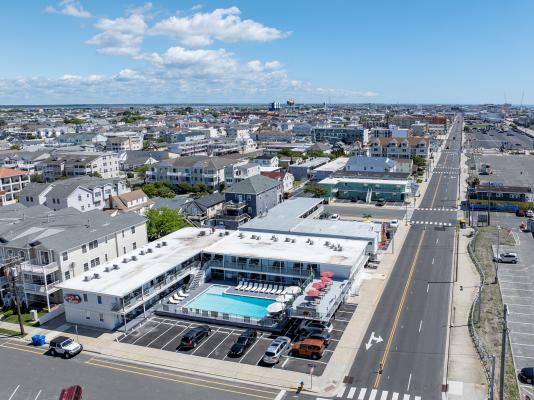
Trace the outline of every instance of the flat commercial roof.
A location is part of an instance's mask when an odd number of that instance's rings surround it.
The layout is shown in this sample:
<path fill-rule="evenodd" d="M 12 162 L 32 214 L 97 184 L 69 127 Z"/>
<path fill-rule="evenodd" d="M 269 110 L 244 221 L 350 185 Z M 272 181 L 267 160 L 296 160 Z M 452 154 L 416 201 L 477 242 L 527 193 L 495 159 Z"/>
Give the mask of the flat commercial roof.
<path fill-rule="evenodd" d="M 59 286 L 65 291 L 69 290 L 87 292 L 122 297 L 146 283 L 197 254 L 207 247 L 222 239 L 219 233 L 223 231 L 218 230 L 213 234 L 207 229 L 192 228 L 188 227 L 175 232 L 134 251 L 92 269 L 84 274 L 63 282 Z M 97 272 L 101 278 L 84 281 L 84 275 L 92 276 Z M 119 269 L 105 272 L 106 267 L 112 267 L 114 263 L 119 265 Z M 157 244 L 165 241 L 168 245 L 158 248 Z M 123 258 L 130 259 L 126 264 L 122 262 Z M 138 256 L 136 261 L 131 260 L 133 255 Z M 205 232 L 205 236 L 199 236 L 201 230 Z M 152 253 L 145 252 L 150 248 L 152 249 Z M 146 253 L 140 256 L 142 250 Z"/>
<path fill-rule="evenodd" d="M 345 167 L 350 158 L 346 157 L 340 157 L 338 158 L 333 160 L 315 169 L 315 171 L 337 171 Z"/>
<path fill-rule="evenodd" d="M 344 239 L 333 239 L 283 234 L 275 234 L 276 241 L 272 240 L 273 234 L 258 232 L 240 232 L 236 231 L 205 249 L 205 252 L 231 256 L 301 262 L 346 266 L 350 268 L 361 260 L 367 245 L 367 241 Z M 324 244 L 327 240 L 332 244 L 342 246 L 340 251 L 332 249 Z M 312 244 L 308 243 L 311 238 Z"/>
<path fill-rule="evenodd" d="M 316 206 L 321 204 L 324 200 L 321 198 L 314 198 L 298 197 L 294 197 L 283 202 L 269 210 L 266 218 L 275 217 L 273 216 L 284 218 L 299 217 L 306 212 Z M 254 219 L 250 221 L 257 220 Z"/>

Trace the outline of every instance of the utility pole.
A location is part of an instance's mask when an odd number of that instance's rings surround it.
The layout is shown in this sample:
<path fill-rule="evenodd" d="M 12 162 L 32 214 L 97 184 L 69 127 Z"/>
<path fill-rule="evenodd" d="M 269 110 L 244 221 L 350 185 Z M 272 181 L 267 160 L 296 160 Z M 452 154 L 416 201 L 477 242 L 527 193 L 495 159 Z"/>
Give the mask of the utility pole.
<path fill-rule="evenodd" d="M 506 304 L 504 304 L 503 312 L 502 335 L 502 340 L 500 373 L 499 398 L 500 400 L 504 400 L 504 387 L 505 365 L 506 354 L 507 336 L 507 319 L 508 309 Z"/>
<path fill-rule="evenodd" d="M 22 321 L 21 309 L 17 291 L 16 286 L 16 279 L 18 275 L 18 271 L 16 267 L 17 266 L 12 266 L 11 269 L 11 273 L 13 289 L 16 304 L 16 308 L 20 330 L 21 336 L 25 335 L 24 327 Z"/>
<path fill-rule="evenodd" d="M 499 266 L 500 246 L 500 233 L 501 227 L 499 226 L 497 226 L 498 239 L 497 244 L 497 250 L 495 260 L 495 275 L 494 284 L 497 284 L 498 282 L 498 272 Z"/>

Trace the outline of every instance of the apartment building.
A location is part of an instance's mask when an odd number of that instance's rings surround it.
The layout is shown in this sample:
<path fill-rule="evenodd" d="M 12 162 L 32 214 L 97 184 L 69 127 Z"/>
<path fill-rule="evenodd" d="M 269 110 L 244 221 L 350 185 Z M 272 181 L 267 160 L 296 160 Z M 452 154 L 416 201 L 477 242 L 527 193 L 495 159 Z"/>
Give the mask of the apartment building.
<path fill-rule="evenodd" d="M 261 171 L 260 165 L 252 163 L 245 159 L 232 164 L 227 165 L 224 170 L 225 178 L 225 182 L 227 187 L 256 175 L 259 175 Z"/>
<path fill-rule="evenodd" d="M 119 177 L 120 171 L 119 160 L 116 154 L 112 153 L 56 153 L 45 160 L 41 162 L 41 170 L 43 175 L 47 181 L 52 181 L 60 177 L 74 177 L 78 176 L 99 174 L 103 178 L 114 178 Z"/>
<path fill-rule="evenodd" d="M 48 183 L 32 183 L 24 188 L 21 192 L 18 200 L 23 204 L 29 207 L 37 205 L 44 205 L 55 211 L 62 209 L 71 207 L 83 212 L 90 211 L 97 209 L 111 208 L 111 197 L 124 194 L 131 191 L 125 180 L 117 179 L 105 179 L 85 176 L 74 179 L 61 180 Z"/>
<path fill-rule="evenodd" d="M 316 127 L 312 128 L 312 138 L 314 142 L 327 142 L 331 144 L 335 144 L 338 142 L 342 142 L 346 144 L 353 144 L 358 141 L 363 144 L 368 142 L 369 130 L 362 127 L 354 126 L 348 126 L 346 127 Z"/>
<path fill-rule="evenodd" d="M 106 150 L 113 152 L 120 152 L 132 150 L 143 150 L 143 136 L 141 133 L 133 132 L 121 132 L 114 134 L 107 134 L 106 145 Z"/>
<path fill-rule="evenodd" d="M 225 182 L 225 167 L 238 163 L 240 161 L 218 157 L 196 156 L 187 156 L 163 161 L 152 167 L 146 174 L 146 180 L 149 182 L 163 181 L 174 185 L 181 183 L 188 183 L 192 185 L 199 183 L 203 183 L 213 190 L 217 190 L 220 184 Z"/>
<path fill-rule="evenodd" d="M 0 206 L 3 206 L 16 203 L 18 195 L 24 187 L 30 184 L 30 173 L 27 171 L 9 168 L 0 168 Z"/>
<path fill-rule="evenodd" d="M 252 135 L 256 141 L 261 142 L 271 141 L 292 142 L 295 140 L 295 134 L 290 130 L 267 130 L 263 129 L 257 131 Z"/>
<path fill-rule="evenodd" d="M 420 156 L 428 159 L 430 152 L 429 137 L 385 138 L 379 137 L 381 138 L 374 138 L 369 142 L 370 151 L 370 155 L 376 157 L 401 158 L 408 159 L 414 156 Z"/>
<path fill-rule="evenodd" d="M 37 206 L 28 208 L 14 208 L 9 217 L 3 215 L 0 225 L 0 284 L 2 296 L 10 290 L 5 265 L 7 261 L 17 257 L 21 262 L 19 278 L 17 284 L 27 304 L 43 304 L 50 308 L 51 304 L 63 303 L 63 297 L 58 286 L 61 282 L 86 273 L 97 266 L 147 244 L 146 219 L 134 213 L 127 213 L 112 217 L 98 209 L 83 213 L 73 208 L 67 208 L 55 212 L 44 206 Z"/>

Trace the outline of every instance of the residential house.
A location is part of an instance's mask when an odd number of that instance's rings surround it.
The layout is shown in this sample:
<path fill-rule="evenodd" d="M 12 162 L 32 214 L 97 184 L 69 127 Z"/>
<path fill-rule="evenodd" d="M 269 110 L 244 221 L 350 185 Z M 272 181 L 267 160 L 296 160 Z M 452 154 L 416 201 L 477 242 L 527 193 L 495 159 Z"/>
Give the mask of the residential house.
<path fill-rule="evenodd" d="M 116 210 L 120 213 L 129 212 L 134 212 L 140 215 L 143 215 L 154 206 L 154 202 L 140 189 L 134 191 L 122 193 L 114 196 L 111 199 L 110 210 Z"/>
<path fill-rule="evenodd" d="M 347 144 L 352 144 L 356 142 L 367 143 L 369 130 L 358 126 L 348 126 L 346 127 L 314 127 L 311 132 L 313 141 L 316 142 L 327 142 L 333 144 L 340 142 Z"/>
<path fill-rule="evenodd" d="M 269 155 L 265 154 L 257 157 L 252 160 L 252 162 L 259 165 L 263 167 L 267 167 L 278 168 L 279 166 L 279 160 L 278 156 L 274 155 Z"/>
<path fill-rule="evenodd" d="M 118 133 L 107 134 L 106 146 L 106 150 L 109 151 L 118 153 L 120 152 L 132 150 L 143 150 L 143 134 L 136 132 L 120 132 Z"/>
<path fill-rule="evenodd" d="M 208 224 L 208 222 L 218 214 L 222 212 L 225 199 L 225 195 L 218 193 L 214 193 L 185 203 L 182 208 L 183 215 L 186 215 L 189 220 L 198 226 L 203 226 Z"/>
<path fill-rule="evenodd" d="M 114 178 L 119 177 L 119 161 L 117 155 L 113 153 L 84 153 L 55 153 L 46 160 L 41 162 L 41 167 L 42 173 L 46 180 L 51 181 L 61 177 L 73 177 L 98 174 L 103 178 Z"/>
<path fill-rule="evenodd" d="M 429 159 L 430 154 L 429 137 L 385 138 L 380 137 L 371 139 L 369 144 L 370 150 L 370 155 L 375 157 L 402 158 L 408 159 L 414 156 L 420 156 L 426 159 Z"/>
<path fill-rule="evenodd" d="M 227 165 L 224 172 L 225 176 L 225 183 L 227 187 L 250 177 L 256 175 L 260 174 L 261 170 L 260 165 L 254 163 L 250 163 L 246 158 L 245 160 L 237 161 L 236 163 Z"/>
<path fill-rule="evenodd" d="M 0 168 L 0 206 L 3 206 L 16 203 L 18 195 L 24 187 L 30 184 L 30 172 L 11 168 Z"/>
<path fill-rule="evenodd" d="M 284 195 L 293 191 L 294 183 L 295 180 L 293 175 L 291 173 L 282 171 L 263 171 L 260 175 L 266 176 L 272 179 L 278 180 L 278 181 L 282 182 L 282 187 Z"/>

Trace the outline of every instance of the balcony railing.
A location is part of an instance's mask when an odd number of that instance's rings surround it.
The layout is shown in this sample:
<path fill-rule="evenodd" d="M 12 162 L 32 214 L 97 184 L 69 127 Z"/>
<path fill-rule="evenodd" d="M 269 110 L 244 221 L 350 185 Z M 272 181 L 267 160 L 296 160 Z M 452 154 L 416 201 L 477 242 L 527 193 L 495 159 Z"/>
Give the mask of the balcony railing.
<path fill-rule="evenodd" d="M 60 282 L 61 281 L 56 281 L 49 283 L 46 285 L 42 284 L 30 283 L 23 283 L 19 281 L 18 286 L 21 287 L 27 292 L 35 293 L 39 294 L 43 294 L 43 295 L 52 293 L 58 290 L 57 286 Z"/>
<path fill-rule="evenodd" d="M 266 273 L 296 277 L 302 278 L 303 277 L 308 277 L 310 274 L 310 270 L 307 268 L 280 267 L 274 266 L 267 266 L 256 264 L 252 264 L 233 262 L 223 262 L 216 260 L 211 260 L 206 263 L 206 268 L 221 268 L 235 270 L 240 270 L 250 272 Z"/>
<path fill-rule="evenodd" d="M 59 266 L 58 266 L 57 262 L 53 262 L 46 265 L 39 265 L 36 260 L 26 261 L 21 263 L 21 271 L 30 273 L 35 274 L 49 274 L 59 270 Z"/>
<path fill-rule="evenodd" d="M 228 202 L 224 204 L 225 208 L 228 209 L 235 210 L 239 210 L 247 207 L 247 203 L 243 201 L 235 203 L 236 202 Z"/>

